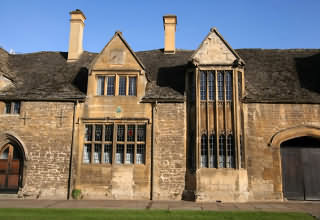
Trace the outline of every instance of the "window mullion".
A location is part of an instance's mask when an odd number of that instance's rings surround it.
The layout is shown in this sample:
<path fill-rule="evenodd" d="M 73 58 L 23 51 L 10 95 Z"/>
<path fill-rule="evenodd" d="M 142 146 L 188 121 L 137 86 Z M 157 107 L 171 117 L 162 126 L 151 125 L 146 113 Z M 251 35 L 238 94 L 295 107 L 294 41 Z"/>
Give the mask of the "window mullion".
<path fill-rule="evenodd" d="M 115 91 L 115 96 L 118 96 L 119 94 L 119 77 L 116 73 L 115 77 L 115 81 L 114 83 L 115 89 L 114 87 Z"/>
<path fill-rule="evenodd" d="M 103 126 L 102 124 L 102 137 L 101 141 L 102 139 L 101 146 L 101 156 L 100 154 L 101 159 L 101 163 L 105 163 L 104 159 L 103 161 L 104 157 L 104 151 L 105 137 L 105 125 L 106 127 L 105 123 Z"/>
<path fill-rule="evenodd" d="M 125 76 L 126 78 L 126 92 L 125 93 L 127 97 L 129 94 L 129 76 Z"/>

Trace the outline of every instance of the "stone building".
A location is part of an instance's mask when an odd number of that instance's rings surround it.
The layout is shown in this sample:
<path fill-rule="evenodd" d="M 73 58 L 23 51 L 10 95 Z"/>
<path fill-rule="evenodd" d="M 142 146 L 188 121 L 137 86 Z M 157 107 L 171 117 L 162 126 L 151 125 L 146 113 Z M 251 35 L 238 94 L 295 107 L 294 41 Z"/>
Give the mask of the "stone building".
<path fill-rule="evenodd" d="M 13 55 L 0 48 L 0 190 L 1 194 L 14 193 L 20 198 L 68 199 L 73 189 L 79 189 L 83 199 L 130 199 L 219 201 L 258 201 L 296 199 L 301 200 L 320 200 L 320 176 L 318 170 L 320 166 L 320 88 L 319 49 L 266 50 L 262 49 L 233 49 L 213 27 L 195 51 L 175 49 L 175 31 L 178 18 L 174 15 L 164 15 L 164 49 L 134 52 L 118 30 L 99 54 L 83 51 L 82 44 L 85 15 L 79 10 L 71 11 L 69 52 L 43 52 Z"/>

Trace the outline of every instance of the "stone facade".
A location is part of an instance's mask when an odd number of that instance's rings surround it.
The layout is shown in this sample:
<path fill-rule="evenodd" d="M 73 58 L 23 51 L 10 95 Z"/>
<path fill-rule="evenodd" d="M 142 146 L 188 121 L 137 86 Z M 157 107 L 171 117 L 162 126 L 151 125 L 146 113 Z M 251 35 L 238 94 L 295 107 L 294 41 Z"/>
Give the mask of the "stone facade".
<path fill-rule="evenodd" d="M 157 200 L 181 200 L 185 186 L 186 164 L 186 108 L 184 103 L 160 103 L 155 106 L 156 111 L 154 120 L 155 126 L 154 164 L 154 185 L 153 198 Z"/>
<path fill-rule="evenodd" d="M 74 105 L 73 103 L 59 102 L 23 102 L 21 106 L 21 114 L 1 114 L 0 119 L 1 146 L 13 140 L 9 137 L 14 137 L 19 144 L 23 146 L 25 162 L 24 160 L 22 186 L 20 196 L 25 197 L 53 199 L 66 199 L 68 187 L 70 155 L 72 140 Z M 1 109 L 5 109 L 2 103 Z"/>

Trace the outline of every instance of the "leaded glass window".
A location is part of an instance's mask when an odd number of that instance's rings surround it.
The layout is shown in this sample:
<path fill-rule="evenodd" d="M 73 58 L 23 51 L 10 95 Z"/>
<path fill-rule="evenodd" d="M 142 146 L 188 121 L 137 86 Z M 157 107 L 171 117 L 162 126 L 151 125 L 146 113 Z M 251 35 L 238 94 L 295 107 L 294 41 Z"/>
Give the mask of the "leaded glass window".
<path fill-rule="evenodd" d="M 92 125 L 86 125 L 85 128 L 85 141 L 92 141 Z"/>
<path fill-rule="evenodd" d="M 137 132 L 137 141 L 145 141 L 146 137 L 146 134 L 145 129 L 146 129 L 145 125 L 138 125 Z"/>
<path fill-rule="evenodd" d="M 217 151 L 216 140 L 216 136 L 215 134 L 211 134 L 210 139 L 210 167 L 213 168 L 217 168 Z"/>
<path fill-rule="evenodd" d="M 207 135 L 203 134 L 201 137 L 201 167 L 208 167 L 208 147 L 207 142 L 208 144 Z"/>
<path fill-rule="evenodd" d="M 224 72 L 222 71 L 218 71 L 218 100 L 220 101 L 224 101 Z"/>
<path fill-rule="evenodd" d="M 129 142 L 135 141 L 135 125 L 128 125 L 127 130 L 127 141 L 131 141 Z"/>
<path fill-rule="evenodd" d="M 115 159 L 117 164 L 123 164 L 124 162 L 124 144 L 117 144 L 116 147 L 116 152 Z"/>
<path fill-rule="evenodd" d="M 240 144 L 240 156 L 241 168 L 245 168 L 245 153 L 243 141 L 243 137 L 244 136 L 240 135 L 240 140 L 239 138 Z"/>
<path fill-rule="evenodd" d="M 219 138 L 219 168 L 225 168 L 226 166 L 225 150 L 225 135 L 220 135 Z"/>
<path fill-rule="evenodd" d="M 111 124 L 107 125 L 105 127 L 105 141 L 113 141 L 113 125 Z"/>
<path fill-rule="evenodd" d="M 101 151 L 102 145 L 100 144 L 96 144 L 94 145 L 94 149 L 93 162 L 96 163 L 101 163 Z"/>
<path fill-rule="evenodd" d="M 232 134 L 229 134 L 227 137 L 227 154 L 226 167 L 229 168 L 235 168 L 235 152 L 234 143 L 234 139 Z"/>
<path fill-rule="evenodd" d="M 145 144 L 137 144 L 136 162 L 138 164 L 144 164 L 145 162 Z"/>
<path fill-rule="evenodd" d="M 102 127 L 104 126 L 100 125 L 96 125 L 95 128 L 95 141 L 102 141 Z"/>
<path fill-rule="evenodd" d="M 91 161 L 91 144 L 85 144 L 84 146 L 83 159 L 83 163 L 90 163 Z"/>
<path fill-rule="evenodd" d="M 118 125 L 117 128 L 117 141 L 124 141 L 125 139 L 125 125 Z"/>
<path fill-rule="evenodd" d="M 111 164 L 112 162 L 112 144 L 105 144 L 104 147 L 103 161 L 104 163 L 108 163 Z"/>
<path fill-rule="evenodd" d="M 242 72 L 239 71 L 238 74 L 238 96 L 240 100 L 242 97 Z"/>
<path fill-rule="evenodd" d="M 107 94 L 105 95 L 110 96 L 114 96 L 115 94 L 115 76 L 107 76 Z"/>
<path fill-rule="evenodd" d="M 118 90 L 119 96 L 125 96 L 126 94 L 126 76 L 120 76 L 119 79 L 119 92 Z"/>
<path fill-rule="evenodd" d="M 232 101 L 233 94 L 233 90 L 232 75 L 232 71 L 226 71 L 226 100 L 228 101 Z"/>
<path fill-rule="evenodd" d="M 136 84 L 137 78 L 135 77 L 129 77 L 129 96 L 136 96 Z"/>
<path fill-rule="evenodd" d="M 201 100 L 206 100 L 207 98 L 207 81 L 206 83 L 207 79 L 206 74 L 204 71 L 201 71 L 200 74 L 200 94 Z"/>
<path fill-rule="evenodd" d="M 210 71 L 208 75 L 208 82 L 209 96 L 209 100 L 215 100 L 215 75 L 213 74 L 216 74 L 212 71 Z"/>
<path fill-rule="evenodd" d="M 134 162 L 134 144 L 127 144 L 126 153 L 126 163 L 129 164 L 133 164 Z"/>
<path fill-rule="evenodd" d="M 105 85 L 105 77 L 103 76 L 98 76 L 97 79 L 98 80 L 97 85 L 97 95 L 104 95 Z"/>
<path fill-rule="evenodd" d="M 7 101 L 9 102 L 5 102 L 5 108 L 4 113 L 7 114 L 20 114 L 20 108 L 21 104 L 20 101 L 12 101 L 14 102 Z"/>

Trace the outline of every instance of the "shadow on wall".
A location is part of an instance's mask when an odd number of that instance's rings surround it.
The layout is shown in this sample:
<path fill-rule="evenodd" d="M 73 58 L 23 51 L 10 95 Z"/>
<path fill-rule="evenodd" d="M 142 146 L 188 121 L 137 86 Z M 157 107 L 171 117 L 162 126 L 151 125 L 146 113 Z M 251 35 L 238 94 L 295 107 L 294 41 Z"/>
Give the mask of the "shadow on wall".
<path fill-rule="evenodd" d="M 296 67 L 300 83 L 301 88 L 304 88 L 311 91 L 315 92 L 320 93 L 320 54 L 315 54 L 315 55 L 307 57 L 301 58 L 295 58 Z"/>
<path fill-rule="evenodd" d="M 164 67 L 160 67 L 157 76 L 157 85 L 161 86 L 162 87 L 168 87 L 173 89 L 181 94 L 184 94 L 185 88 L 185 74 L 186 66 L 184 65 L 180 65 L 182 66 Z"/>

